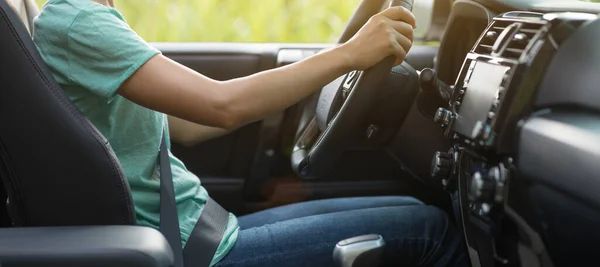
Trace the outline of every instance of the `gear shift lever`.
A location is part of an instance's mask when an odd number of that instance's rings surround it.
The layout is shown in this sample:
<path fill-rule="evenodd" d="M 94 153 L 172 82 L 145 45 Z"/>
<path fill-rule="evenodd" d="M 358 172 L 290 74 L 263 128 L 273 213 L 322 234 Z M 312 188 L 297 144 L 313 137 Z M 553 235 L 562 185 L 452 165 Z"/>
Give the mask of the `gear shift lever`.
<path fill-rule="evenodd" d="M 338 243 L 335 248 L 333 254 L 335 264 L 339 267 L 377 267 L 381 263 L 381 259 L 385 246 L 385 242 L 380 235 L 373 234 L 369 235 L 364 235 L 343 240 Z"/>

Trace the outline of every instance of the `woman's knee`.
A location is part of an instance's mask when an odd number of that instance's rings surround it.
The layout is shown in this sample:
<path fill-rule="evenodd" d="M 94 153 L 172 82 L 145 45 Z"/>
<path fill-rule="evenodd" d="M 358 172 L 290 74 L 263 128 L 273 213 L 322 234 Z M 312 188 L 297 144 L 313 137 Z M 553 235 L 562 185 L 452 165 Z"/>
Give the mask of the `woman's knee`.
<path fill-rule="evenodd" d="M 409 196 L 378 196 L 376 197 L 364 197 L 362 198 L 368 199 L 382 207 L 389 206 L 408 206 L 419 205 L 423 205 L 425 204 L 421 201 L 413 197 Z"/>

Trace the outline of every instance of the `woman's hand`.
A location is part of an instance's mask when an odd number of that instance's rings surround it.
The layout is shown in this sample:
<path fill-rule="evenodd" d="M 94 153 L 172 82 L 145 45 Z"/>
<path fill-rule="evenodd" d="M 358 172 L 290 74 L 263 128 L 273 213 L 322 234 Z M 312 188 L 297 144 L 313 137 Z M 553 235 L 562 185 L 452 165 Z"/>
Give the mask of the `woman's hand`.
<path fill-rule="evenodd" d="M 401 64 L 412 45 L 413 39 L 413 30 L 416 26 L 415 17 L 411 12 L 404 8 L 399 6 L 395 6 L 387 9 L 371 17 L 367 23 L 346 43 L 337 48 L 346 56 L 352 69 L 363 70 L 368 68 L 383 60 L 386 56 L 393 55 L 396 57 L 395 65 Z"/>

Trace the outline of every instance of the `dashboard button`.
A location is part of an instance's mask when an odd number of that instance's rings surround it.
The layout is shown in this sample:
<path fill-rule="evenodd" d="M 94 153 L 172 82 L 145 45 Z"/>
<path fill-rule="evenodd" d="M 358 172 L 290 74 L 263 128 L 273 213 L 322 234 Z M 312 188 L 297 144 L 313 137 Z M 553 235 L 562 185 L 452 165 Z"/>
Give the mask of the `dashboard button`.
<path fill-rule="evenodd" d="M 455 117 L 453 112 L 444 108 L 439 108 L 435 114 L 434 117 L 434 122 L 441 124 L 442 127 L 445 127 L 451 124 Z"/>
<path fill-rule="evenodd" d="M 495 183 L 494 198 L 494 202 L 498 203 L 502 202 L 504 198 L 503 197 L 505 184 L 507 177 L 508 170 L 503 166 L 505 165 L 501 163 L 497 166 L 491 167 L 488 173 L 489 179 Z"/>
<path fill-rule="evenodd" d="M 440 178 L 438 179 L 446 180 L 450 178 L 454 164 L 454 159 L 451 153 L 437 151 L 434 155 L 431 166 L 431 176 L 435 178 Z"/>
<path fill-rule="evenodd" d="M 377 125 L 371 124 L 367 129 L 365 134 L 368 141 L 374 138 L 379 132 L 379 127 L 378 129 Z"/>
<path fill-rule="evenodd" d="M 490 138 L 492 134 L 492 130 L 490 126 L 488 125 L 487 125 L 483 127 L 481 131 L 481 138 L 483 141 L 487 141 L 491 139 Z"/>
<path fill-rule="evenodd" d="M 470 190 L 470 194 L 472 198 L 478 202 L 482 203 L 486 203 L 492 201 L 495 195 L 495 182 L 491 180 L 488 176 L 479 172 L 475 172 L 472 176 Z"/>

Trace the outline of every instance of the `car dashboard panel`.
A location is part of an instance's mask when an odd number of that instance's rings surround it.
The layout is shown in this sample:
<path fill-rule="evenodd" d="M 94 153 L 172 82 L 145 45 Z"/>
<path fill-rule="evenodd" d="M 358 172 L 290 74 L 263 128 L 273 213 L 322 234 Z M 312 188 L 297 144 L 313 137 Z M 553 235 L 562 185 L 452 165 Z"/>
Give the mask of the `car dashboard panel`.
<path fill-rule="evenodd" d="M 585 13 L 543 13 L 515 11 L 504 13 L 493 18 L 470 48 L 456 76 L 449 106 L 438 110 L 433 119 L 444 128 L 444 134 L 453 144 L 451 150 L 435 152 L 432 164 L 432 175 L 442 180 L 444 185 L 453 195 L 459 225 L 464 231 L 472 266 L 576 266 L 588 262 L 594 255 L 590 245 L 600 239 L 600 233 L 594 228 L 600 221 L 600 176 L 600 126 L 600 75 L 596 74 L 600 66 L 600 21 L 596 15 Z M 442 49 L 451 45 L 442 44 L 440 54 L 444 53 Z M 440 61 L 440 66 L 454 64 Z"/>

